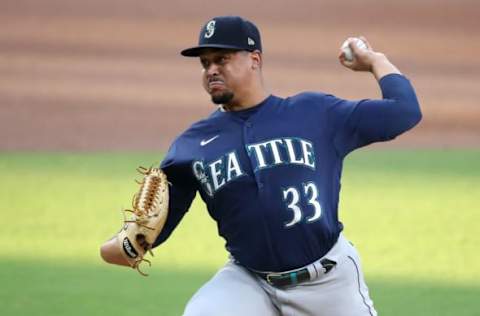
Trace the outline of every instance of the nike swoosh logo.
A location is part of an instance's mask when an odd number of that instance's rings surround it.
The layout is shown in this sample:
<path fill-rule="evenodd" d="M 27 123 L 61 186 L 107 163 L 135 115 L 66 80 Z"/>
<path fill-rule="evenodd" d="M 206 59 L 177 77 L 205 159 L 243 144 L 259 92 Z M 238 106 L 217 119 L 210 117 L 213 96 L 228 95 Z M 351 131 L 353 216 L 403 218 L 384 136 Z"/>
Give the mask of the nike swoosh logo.
<path fill-rule="evenodd" d="M 205 146 L 206 145 L 214 140 L 220 136 L 218 135 L 215 136 L 211 138 L 206 140 L 202 140 L 200 143 L 201 146 Z"/>

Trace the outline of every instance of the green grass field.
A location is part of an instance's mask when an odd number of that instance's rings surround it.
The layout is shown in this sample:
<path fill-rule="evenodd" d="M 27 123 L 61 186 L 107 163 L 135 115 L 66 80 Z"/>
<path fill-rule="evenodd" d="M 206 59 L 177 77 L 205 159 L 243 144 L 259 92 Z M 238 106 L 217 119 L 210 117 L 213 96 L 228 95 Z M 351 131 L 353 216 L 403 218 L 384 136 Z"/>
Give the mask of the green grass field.
<path fill-rule="evenodd" d="M 180 226 L 166 244 L 156 250 L 149 278 L 140 277 L 134 270 L 103 264 L 98 254 L 99 245 L 119 229 L 122 217 L 119 209 L 130 206 L 130 197 L 137 190 L 135 169 L 139 164 L 148 165 L 160 162 L 161 154 L 110 153 L 106 154 L 18 154 L 1 153 L 0 158 L 0 198 L 2 202 L 0 240 L 0 315 L 180 315 L 187 300 L 227 259 L 222 241 L 216 234 L 215 223 L 209 218 L 200 201 L 196 201 Z M 366 150 L 354 153 L 345 161 L 340 216 L 346 227 L 345 233 L 360 250 L 368 284 L 380 315 L 441 315 L 472 316 L 480 314 L 480 151 L 432 151 Z"/>

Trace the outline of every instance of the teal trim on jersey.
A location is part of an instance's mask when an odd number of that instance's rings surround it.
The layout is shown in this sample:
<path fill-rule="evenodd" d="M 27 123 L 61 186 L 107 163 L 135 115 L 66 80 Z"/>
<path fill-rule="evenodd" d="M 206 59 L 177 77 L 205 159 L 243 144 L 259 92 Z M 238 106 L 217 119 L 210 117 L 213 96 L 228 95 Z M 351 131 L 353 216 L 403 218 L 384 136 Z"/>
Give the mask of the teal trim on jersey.
<path fill-rule="evenodd" d="M 316 159 L 314 143 L 306 139 L 299 137 L 282 137 L 280 138 L 274 138 L 254 143 L 244 145 L 245 149 L 250 159 L 253 155 L 255 163 L 254 174 L 261 170 L 273 168 L 280 166 L 287 165 L 292 165 L 303 166 L 316 171 Z M 302 147 L 298 148 L 298 147 L 303 141 L 311 146 L 312 158 L 309 162 L 314 165 L 311 166 L 304 162 L 294 162 L 290 160 L 291 156 L 287 153 L 280 154 L 281 163 L 270 163 L 266 162 L 266 165 L 262 167 L 259 166 L 260 164 L 259 158 L 256 153 L 252 146 L 268 143 L 275 140 L 279 140 L 283 141 L 277 145 L 282 147 L 288 152 L 288 146 L 284 142 L 286 140 L 296 141 L 297 147 L 293 142 L 292 145 L 293 154 L 297 156 L 299 149 L 303 153 Z M 270 153 L 273 158 L 273 150 L 270 146 L 266 146 L 264 153 Z M 266 160 L 266 156 L 262 156 L 265 160 Z M 301 157 L 303 160 L 304 156 Z"/>
<path fill-rule="evenodd" d="M 316 158 L 315 149 L 313 141 L 311 141 L 307 139 L 299 137 L 284 137 L 283 140 L 287 140 L 287 139 L 301 143 L 303 141 L 311 145 L 312 152 L 313 156 L 313 162 L 312 160 L 313 166 L 311 166 L 305 163 L 306 162 L 301 163 L 290 161 L 285 162 L 289 164 L 297 165 L 306 167 L 313 170 L 316 170 Z M 297 153 L 298 148 L 293 147 L 294 153 L 297 154 L 298 152 Z M 287 150 L 289 149 L 288 148 L 286 144 L 280 144 Z"/>

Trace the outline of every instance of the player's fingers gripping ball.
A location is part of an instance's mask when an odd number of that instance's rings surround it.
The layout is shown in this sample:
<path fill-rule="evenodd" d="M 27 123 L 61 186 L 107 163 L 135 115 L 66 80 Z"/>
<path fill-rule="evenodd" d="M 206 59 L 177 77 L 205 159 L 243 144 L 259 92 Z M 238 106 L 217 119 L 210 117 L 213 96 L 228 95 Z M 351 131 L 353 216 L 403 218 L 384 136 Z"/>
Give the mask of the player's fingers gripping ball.
<path fill-rule="evenodd" d="M 354 48 L 352 47 L 356 46 L 359 50 L 365 50 L 369 49 L 365 41 L 361 38 L 349 38 L 342 44 L 341 49 L 341 50 L 344 55 L 345 60 L 348 62 L 353 62 L 355 57 L 354 50 L 353 52 Z"/>
<path fill-rule="evenodd" d="M 358 71 L 371 71 L 372 64 L 374 60 L 374 56 L 379 53 L 377 53 L 372 50 L 372 48 L 368 42 L 364 37 L 360 37 L 356 38 L 348 38 L 343 44 L 340 49 L 340 53 L 339 58 L 341 64 L 346 67 L 353 70 Z"/>
<path fill-rule="evenodd" d="M 127 260 L 131 267 L 138 270 L 140 274 L 147 275 L 140 270 L 139 265 L 144 261 L 150 265 L 150 261 L 144 258 L 147 251 L 153 256 L 151 249 L 154 242 L 160 233 L 165 223 L 168 213 L 169 191 L 167 178 L 160 168 L 147 168 L 140 167 L 136 169 L 145 177 L 139 182 L 140 186 L 140 190 L 133 196 L 132 206 L 132 210 L 123 210 L 131 215 L 128 219 L 125 215 L 124 225 L 117 236 L 117 241 L 123 256 Z"/>

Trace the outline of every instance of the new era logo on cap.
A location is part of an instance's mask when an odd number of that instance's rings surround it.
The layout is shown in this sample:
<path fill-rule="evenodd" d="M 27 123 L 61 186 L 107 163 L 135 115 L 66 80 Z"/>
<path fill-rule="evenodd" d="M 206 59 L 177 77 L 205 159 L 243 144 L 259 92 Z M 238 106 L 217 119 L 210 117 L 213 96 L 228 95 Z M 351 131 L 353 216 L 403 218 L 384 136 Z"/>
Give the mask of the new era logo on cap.
<path fill-rule="evenodd" d="M 218 48 L 253 51 L 256 50 L 262 51 L 260 35 L 258 28 L 253 23 L 238 16 L 219 16 L 208 21 L 201 29 L 198 44 L 198 46 L 192 47 L 181 51 L 182 56 L 194 57 L 199 56 L 202 49 L 209 48 Z"/>

